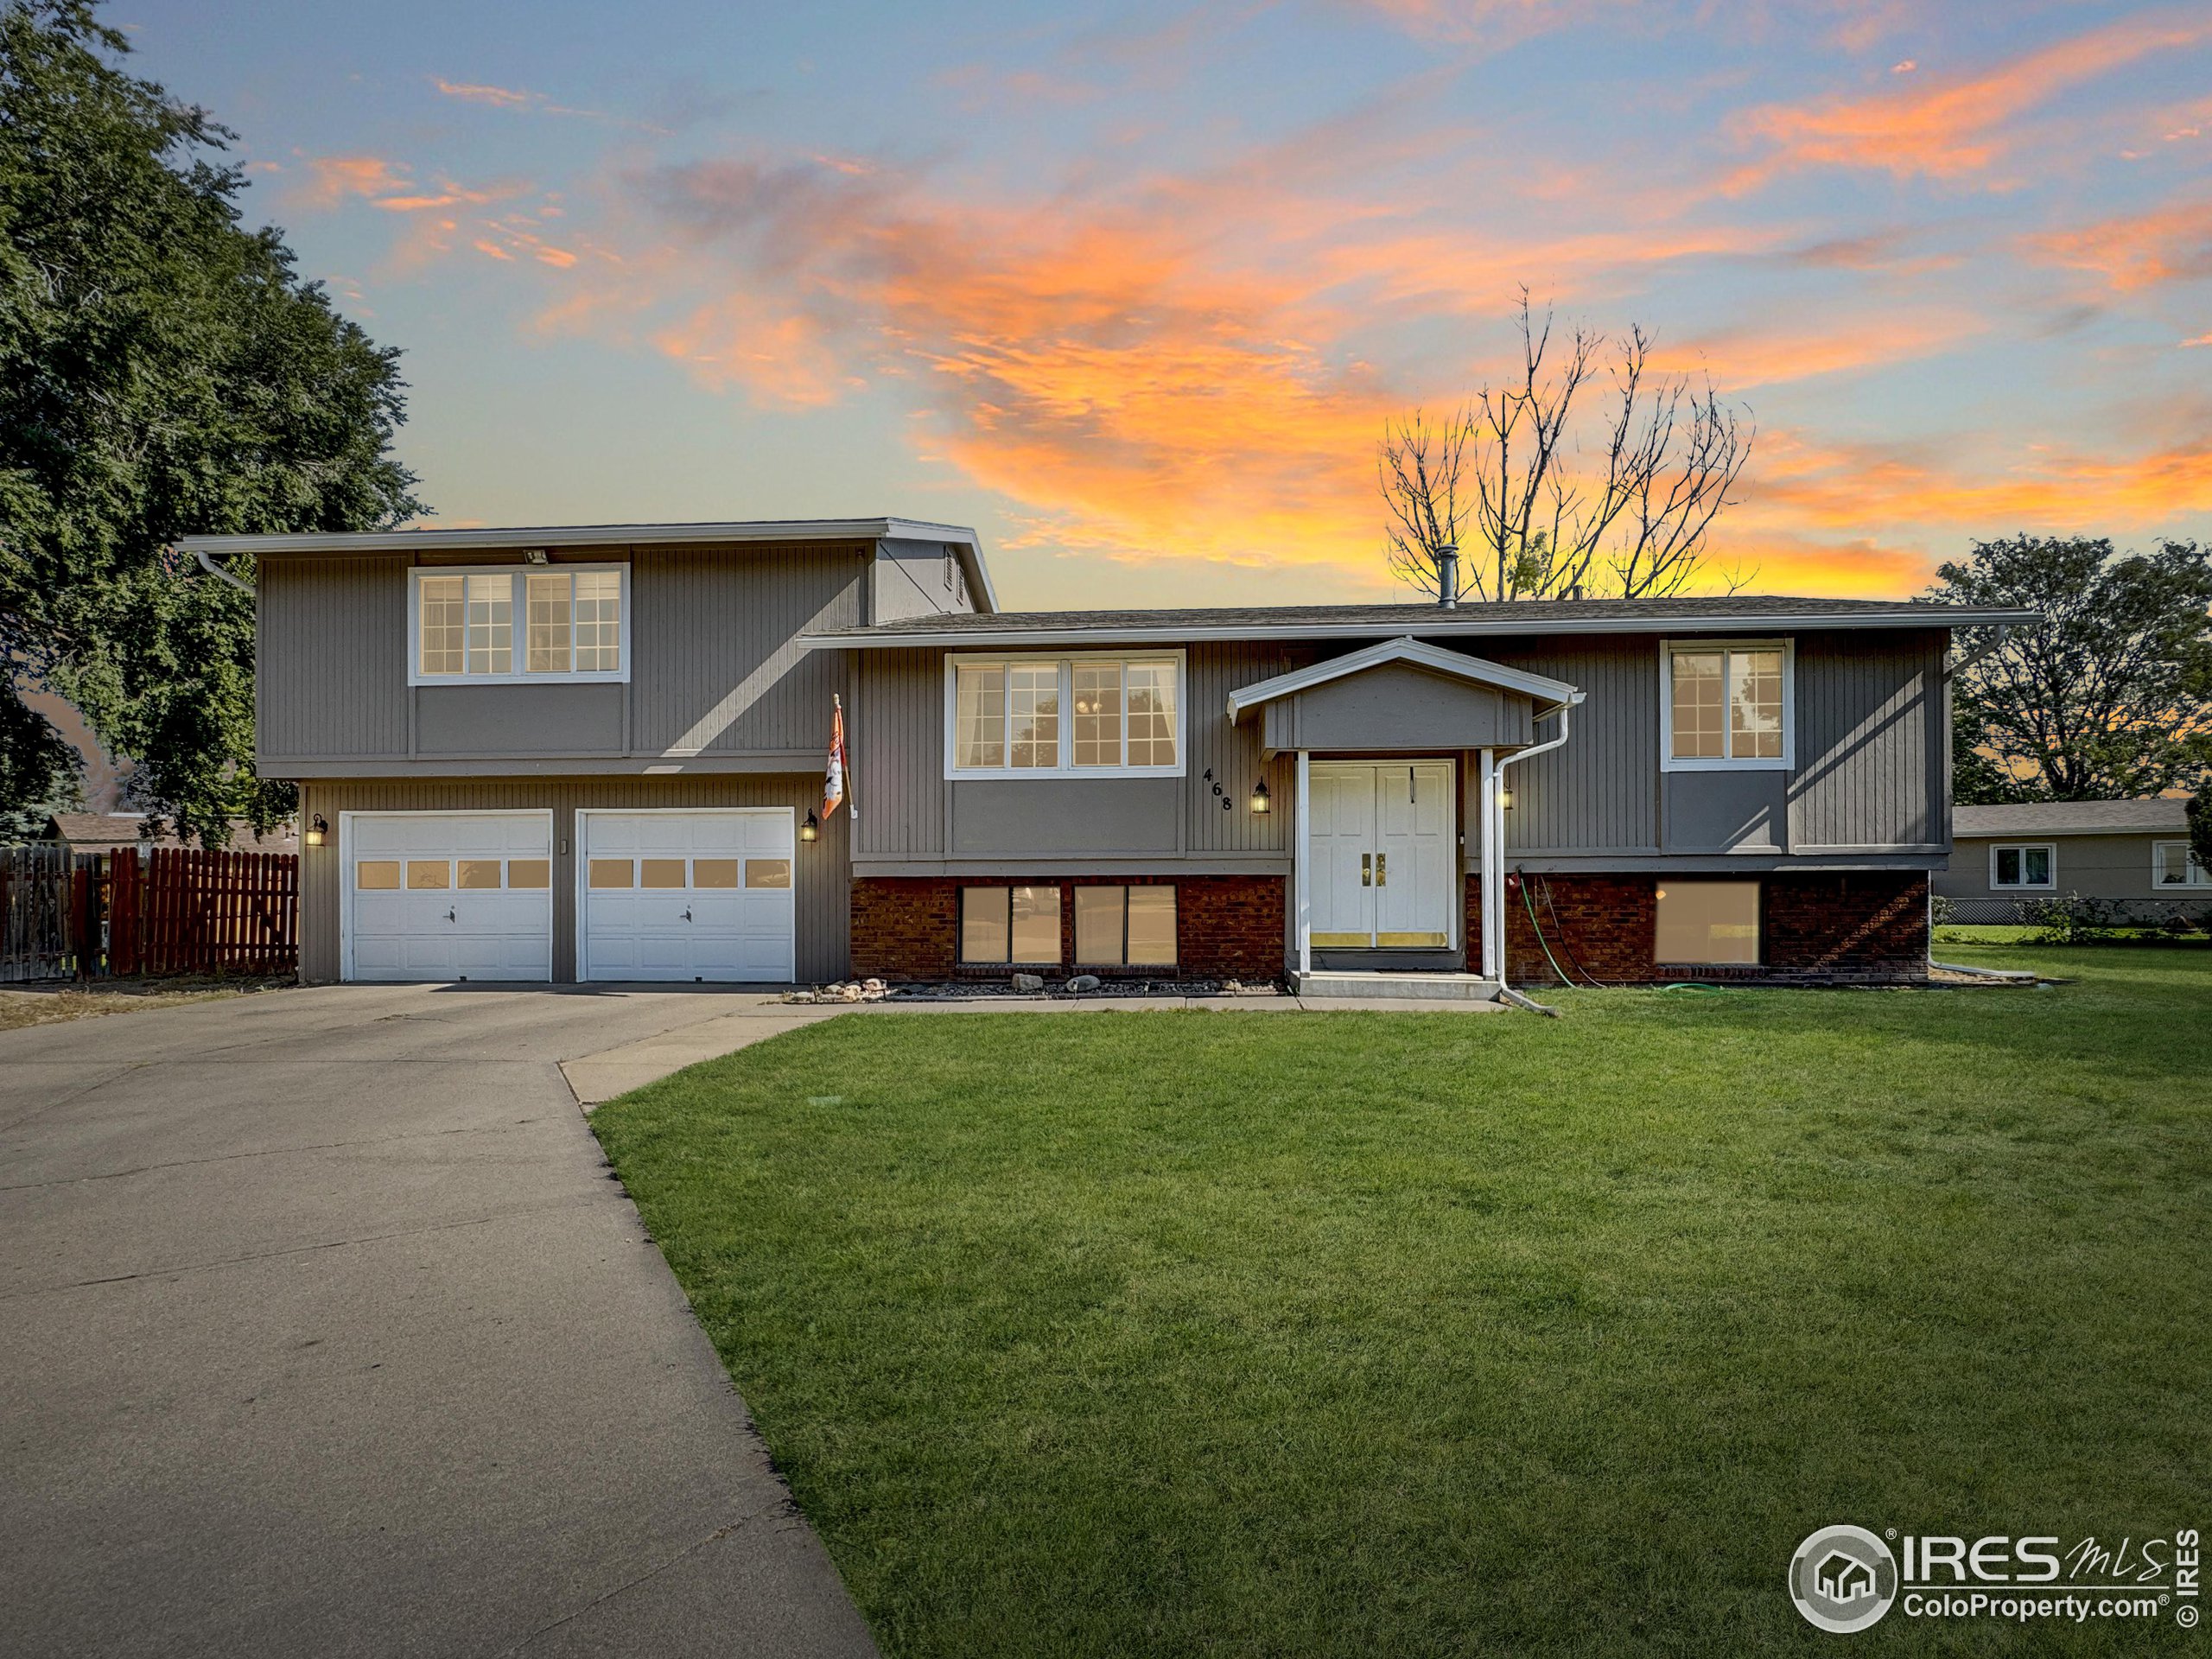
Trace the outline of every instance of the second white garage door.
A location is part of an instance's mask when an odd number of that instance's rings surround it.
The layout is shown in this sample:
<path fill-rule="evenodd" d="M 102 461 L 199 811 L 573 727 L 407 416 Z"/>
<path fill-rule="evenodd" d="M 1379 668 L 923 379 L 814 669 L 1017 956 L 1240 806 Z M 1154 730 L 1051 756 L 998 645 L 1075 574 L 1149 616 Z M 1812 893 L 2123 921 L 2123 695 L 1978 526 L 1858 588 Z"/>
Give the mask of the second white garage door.
<path fill-rule="evenodd" d="M 580 979 L 788 982 L 795 975 L 795 818 L 790 808 L 579 812 Z"/>

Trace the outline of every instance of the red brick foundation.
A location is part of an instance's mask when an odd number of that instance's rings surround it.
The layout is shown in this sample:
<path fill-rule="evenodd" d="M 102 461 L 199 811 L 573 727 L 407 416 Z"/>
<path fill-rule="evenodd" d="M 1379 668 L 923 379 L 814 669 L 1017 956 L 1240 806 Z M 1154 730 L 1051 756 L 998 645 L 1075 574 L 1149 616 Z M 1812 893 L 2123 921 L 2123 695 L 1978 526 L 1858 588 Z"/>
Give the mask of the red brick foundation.
<path fill-rule="evenodd" d="M 1285 880 L 1274 876 L 1077 877 L 1043 881 L 1062 888 L 1060 972 L 1075 972 L 1073 888 L 1078 886 L 1173 885 L 1177 890 L 1178 966 L 1172 971 L 1150 967 L 1117 970 L 1147 977 L 1237 978 L 1258 982 L 1281 978 L 1284 969 Z M 1004 978 L 1010 970 L 1004 965 L 963 967 L 957 961 L 958 889 L 964 885 L 1039 885 L 1038 879 L 1009 878 L 868 877 L 853 882 L 851 906 L 851 952 L 854 974 L 900 982 L 940 982 L 963 978 Z"/>
<path fill-rule="evenodd" d="M 1507 972 L 1513 983 L 1560 983 L 1553 958 L 1572 982 L 1626 984 L 1694 979 L 1878 983 L 1919 981 L 1927 977 L 1929 878 L 1920 872 L 1866 872 L 1834 874 L 1780 873 L 1762 876 L 1762 963 L 1757 966 L 1661 964 L 1653 957 L 1658 875 L 1531 875 L 1510 884 L 1506 897 Z M 1466 883 L 1468 959 L 1480 961 L 1480 880 L 1471 876 Z"/>

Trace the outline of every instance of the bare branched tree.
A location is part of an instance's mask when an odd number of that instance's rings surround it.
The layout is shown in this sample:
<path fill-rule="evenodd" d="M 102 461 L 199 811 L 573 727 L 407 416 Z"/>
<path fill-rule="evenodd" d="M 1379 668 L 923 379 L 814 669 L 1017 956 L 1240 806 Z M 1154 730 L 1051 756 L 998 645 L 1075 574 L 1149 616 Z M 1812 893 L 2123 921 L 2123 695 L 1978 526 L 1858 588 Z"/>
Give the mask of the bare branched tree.
<path fill-rule="evenodd" d="M 1389 569 L 1402 580 L 1433 596 L 1492 600 L 1662 595 L 1681 591 L 1700 571 L 1711 525 L 1731 504 L 1756 435 L 1748 411 L 1723 403 L 1709 383 L 1650 372 L 1651 339 L 1639 327 L 1614 343 L 1581 328 L 1555 346 L 1550 313 L 1535 320 L 1524 289 L 1518 314 L 1523 362 L 1514 382 L 1482 389 L 1466 407 L 1440 421 L 1420 410 L 1387 424 L 1378 458 L 1378 484 L 1386 505 Z M 1577 397 L 1605 373 L 1611 385 L 1586 450 L 1573 419 Z M 1749 578 L 1734 572 L 1723 580 L 1732 592 Z"/>

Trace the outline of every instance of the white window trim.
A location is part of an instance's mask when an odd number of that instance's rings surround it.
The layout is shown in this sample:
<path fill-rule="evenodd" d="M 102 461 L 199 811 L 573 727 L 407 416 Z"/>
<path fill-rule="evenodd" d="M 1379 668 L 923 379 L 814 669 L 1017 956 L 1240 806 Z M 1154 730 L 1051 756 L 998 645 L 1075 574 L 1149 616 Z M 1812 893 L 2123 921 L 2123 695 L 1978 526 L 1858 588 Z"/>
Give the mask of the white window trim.
<path fill-rule="evenodd" d="M 2151 861 L 2151 883 L 2153 893 L 2202 891 L 2212 887 L 2212 871 L 2198 864 L 2187 853 L 2190 843 L 2183 838 L 2152 842 Z M 2184 866 L 2185 880 L 2179 884 L 2161 881 L 2162 853 L 2168 848 L 2183 849 L 2186 861 Z"/>
<path fill-rule="evenodd" d="M 1658 656 L 1659 755 L 1662 772 L 1740 771 L 1792 771 L 1796 766 L 1795 643 L 1792 638 L 1766 639 L 1662 639 Z M 1782 652 L 1783 698 L 1782 702 L 1783 753 L 1779 758 L 1675 758 L 1672 753 L 1672 664 L 1677 652 L 1736 652 L 1777 649 Z"/>
<path fill-rule="evenodd" d="M 1992 893 L 2034 892 L 2051 892 L 2056 890 L 2058 877 L 2057 844 L 2054 842 L 2005 842 L 1992 843 L 1989 849 L 1988 884 Z M 2045 850 L 2050 880 L 2040 883 L 2026 882 L 2003 884 L 1998 879 L 1998 855 L 2004 850 Z"/>
<path fill-rule="evenodd" d="M 944 665 L 943 775 L 949 781 L 1090 779 L 1179 778 L 1187 774 L 1189 697 L 1186 652 L 1181 649 L 1154 652 L 1111 651 L 1032 653 L 946 653 Z M 1173 661 L 1176 672 L 1175 762 L 1169 766 L 1076 766 L 1073 763 L 1074 727 L 1072 690 L 1074 664 L 1103 661 L 1133 664 Z M 1058 666 L 1059 741 L 1058 764 L 1052 767 L 963 767 L 957 766 L 957 671 L 961 666 L 1016 666 L 1052 663 Z M 1126 753 L 1126 706 L 1123 714 Z"/>
<path fill-rule="evenodd" d="M 626 683 L 631 678 L 632 651 L 631 566 L 626 563 L 561 563 L 544 565 L 508 564 L 482 566 L 434 565 L 410 567 L 408 595 L 406 639 L 408 685 L 440 687 L 505 684 L 552 684 L 592 683 Z M 512 649 L 516 662 L 527 659 L 527 600 L 524 578 L 532 574 L 586 574 L 612 572 L 619 574 L 619 650 L 620 667 L 614 671 L 532 672 L 518 669 L 505 674 L 424 674 L 421 669 L 421 583 L 429 577 L 507 575 L 514 580 Z"/>

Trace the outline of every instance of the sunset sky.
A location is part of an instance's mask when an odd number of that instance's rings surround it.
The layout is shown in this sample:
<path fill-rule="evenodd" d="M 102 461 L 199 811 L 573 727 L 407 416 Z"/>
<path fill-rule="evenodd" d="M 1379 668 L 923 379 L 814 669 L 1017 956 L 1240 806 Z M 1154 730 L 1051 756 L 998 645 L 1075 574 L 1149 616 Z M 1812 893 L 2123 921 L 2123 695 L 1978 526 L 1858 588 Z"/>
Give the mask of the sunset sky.
<path fill-rule="evenodd" d="M 302 262 L 381 342 L 403 347 L 412 407 L 401 448 L 445 524 L 901 514 L 976 525 L 1009 607 L 1387 599 L 1374 447 L 1390 414 L 1459 402 L 1503 365 L 1520 284 L 1571 322 L 1656 333 L 1662 356 L 1752 409 L 1759 439 L 1713 566 L 1754 569 L 1753 591 L 1907 594 L 1975 536 L 2083 530 L 2130 543 L 2212 535 L 2212 4 L 1602 3 L 1598 0 L 1338 0 L 1198 7 L 547 3 L 526 7 L 388 0 L 372 7 L 132 0 L 106 9 L 136 45 L 134 66 L 235 128 L 254 216 L 282 226 Z"/>

